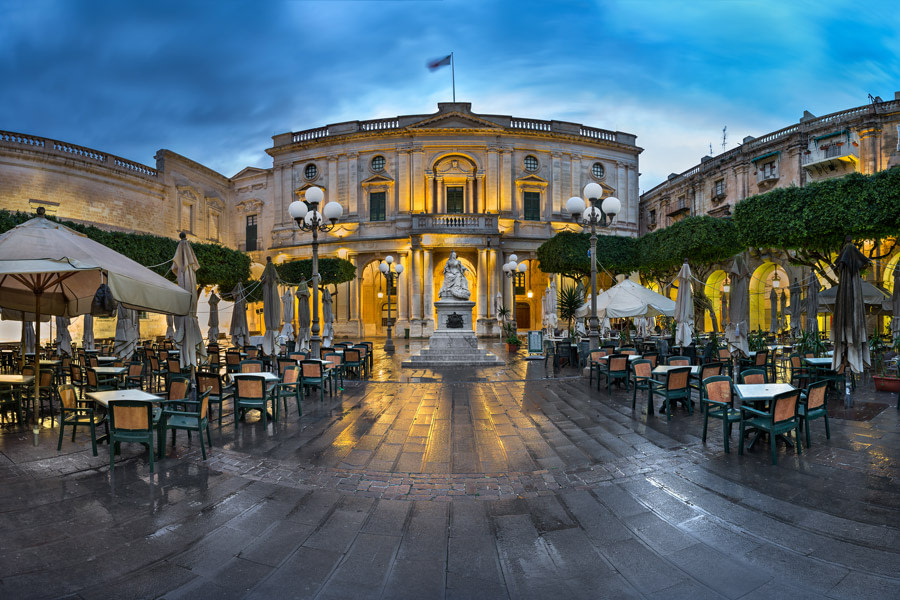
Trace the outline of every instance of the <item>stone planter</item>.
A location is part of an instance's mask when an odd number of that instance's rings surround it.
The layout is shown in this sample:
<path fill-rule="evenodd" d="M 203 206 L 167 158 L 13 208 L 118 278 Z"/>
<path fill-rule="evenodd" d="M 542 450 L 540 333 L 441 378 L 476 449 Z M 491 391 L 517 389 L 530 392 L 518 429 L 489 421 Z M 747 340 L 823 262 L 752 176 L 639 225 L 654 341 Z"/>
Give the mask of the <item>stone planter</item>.
<path fill-rule="evenodd" d="M 506 343 L 506 347 L 508 352 L 513 353 L 518 352 L 520 345 L 519 343 Z"/>
<path fill-rule="evenodd" d="M 897 393 L 900 389 L 900 378 L 896 377 L 882 376 L 873 376 L 876 390 Z"/>

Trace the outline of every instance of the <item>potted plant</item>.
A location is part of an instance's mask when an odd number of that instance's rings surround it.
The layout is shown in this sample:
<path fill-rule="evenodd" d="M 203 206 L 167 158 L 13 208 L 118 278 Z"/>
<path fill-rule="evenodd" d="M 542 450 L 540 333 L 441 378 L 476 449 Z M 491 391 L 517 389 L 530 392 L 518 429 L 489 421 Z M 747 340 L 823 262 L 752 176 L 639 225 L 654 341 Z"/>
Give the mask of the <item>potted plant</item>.
<path fill-rule="evenodd" d="M 511 313 L 510 309 L 503 307 L 498 310 L 498 315 L 501 321 L 503 329 L 503 340 L 509 352 L 514 352 L 518 351 L 520 341 L 517 335 L 515 323 L 510 319 Z"/>
<path fill-rule="evenodd" d="M 823 343 L 816 332 L 809 332 L 801 329 L 797 341 L 794 345 L 794 351 L 802 355 L 808 354 L 812 354 L 816 357 L 820 357 L 825 351 L 825 347 Z"/>
<path fill-rule="evenodd" d="M 900 352 L 900 335 L 891 340 L 889 336 L 883 335 L 876 332 L 869 340 L 869 347 L 874 372 L 873 379 L 877 391 L 884 391 L 896 393 L 900 390 L 900 375 L 896 362 L 891 374 L 887 366 L 890 359 L 897 357 Z"/>
<path fill-rule="evenodd" d="M 749 350 L 752 352 L 757 352 L 767 350 L 768 347 L 767 342 L 767 335 L 759 327 L 758 330 L 749 332 L 748 339 Z"/>

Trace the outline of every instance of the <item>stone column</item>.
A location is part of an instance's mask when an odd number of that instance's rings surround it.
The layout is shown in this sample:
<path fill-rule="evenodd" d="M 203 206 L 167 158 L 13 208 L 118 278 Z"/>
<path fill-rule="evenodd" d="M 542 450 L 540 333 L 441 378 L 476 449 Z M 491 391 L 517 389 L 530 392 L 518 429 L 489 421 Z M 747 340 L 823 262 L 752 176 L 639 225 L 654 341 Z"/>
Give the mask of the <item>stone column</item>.
<path fill-rule="evenodd" d="M 409 315 L 409 295 L 411 271 L 410 264 L 409 253 L 398 253 L 397 259 L 404 269 L 398 280 L 397 287 L 397 318 L 395 330 L 402 336 L 405 329 L 410 328 Z"/>
<path fill-rule="evenodd" d="M 349 214 L 349 202 L 348 198 L 342 198 L 339 192 L 339 182 L 338 155 L 329 155 L 327 158 L 328 167 L 327 180 L 326 203 L 329 201 L 338 201 Z"/>
<path fill-rule="evenodd" d="M 423 265 L 422 269 L 423 277 L 422 304 L 423 315 L 422 324 L 423 336 L 430 336 L 434 329 L 434 321 L 433 317 L 434 313 L 433 268 L 433 254 L 431 249 L 423 249 Z"/>
<path fill-rule="evenodd" d="M 477 279 L 477 308 L 476 331 L 476 335 L 486 335 L 486 325 L 485 321 L 488 320 L 490 312 L 490 304 L 488 296 L 489 281 L 488 264 L 489 263 L 488 256 L 490 251 L 486 249 L 478 249 Z"/>
<path fill-rule="evenodd" d="M 514 218 L 519 218 L 517 206 L 519 206 L 514 197 L 514 188 L 512 178 L 512 153 L 504 151 L 500 156 L 499 189 L 500 187 L 500 211 L 506 213 L 511 213 Z"/>
<path fill-rule="evenodd" d="M 469 177 L 466 182 L 465 212 L 470 214 L 474 212 L 473 205 L 473 179 Z"/>
<path fill-rule="evenodd" d="M 434 178 L 432 174 L 426 174 L 425 181 L 425 198 L 423 211 L 427 213 L 436 213 L 433 195 L 434 185 Z"/>
<path fill-rule="evenodd" d="M 360 311 L 361 304 L 360 299 L 362 274 L 360 271 L 358 263 L 358 256 L 354 254 L 349 254 L 348 259 L 354 266 L 356 271 L 354 279 L 349 282 L 349 291 L 350 317 L 348 325 L 350 325 L 351 335 L 355 334 L 357 336 L 361 335 L 362 327 L 362 321 Z"/>
<path fill-rule="evenodd" d="M 437 207 L 435 212 L 440 213 L 446 213 L 446 201 L 445 188 L 443 182 L 443 177 L 435 177 L 437 188 Z"/>
<path fill-rule="evenodd" d="M 411 336 L 416 337 L 422 337 L 422 288 L 421 284 L 422 262 L 422 253 L 420 249 L 414 249 L 411 251 L 412 259 L 412 267 L 410 275 L 410 284 L 412 287 L 412 292 L 410 300 L 410 310 L 411 316 L 410 320 Z"/>
<path fill-rule="evenodd" d="M 358 153 L 349 153 L 347 159 L 348 169 L 347 188 L 349 208 L 350 215 L 356 213 L 356 221 L 362 222 L 366 218 L 363 214 L 363 206 L 359 201 L 358 168 Z"/>
<path fill-rule="evenodd" d="M 477 176 L 478 180 L 477 191 L 477 212 L 482 213 L 488 212 L 486 204 L 485 183 L 485 175 L 483 172 Z"/>
<path fill-rule="evenodd" d="M 412 208 L 409 171 L 409 160 L 410 156 L 408 151 L 399 151 L 397 154 L 397 161 L 395 175 L 397 183 L 396 188 L 397 207 L 395 211 L 399 214 L 406 214 L 412 212 Z"/>
<path fill-rule="evenodd" d="M 500 208 L 499 191 L 500 165 L 499 167 L 501 153 L 498 147 L 493 146 L 488 148 L 487 153 L 487 165 L 486 182 L 489 187 L 481 186 L 484 190 L 482 193 L 484 200 L 484 212 L 499 212 Z"/>

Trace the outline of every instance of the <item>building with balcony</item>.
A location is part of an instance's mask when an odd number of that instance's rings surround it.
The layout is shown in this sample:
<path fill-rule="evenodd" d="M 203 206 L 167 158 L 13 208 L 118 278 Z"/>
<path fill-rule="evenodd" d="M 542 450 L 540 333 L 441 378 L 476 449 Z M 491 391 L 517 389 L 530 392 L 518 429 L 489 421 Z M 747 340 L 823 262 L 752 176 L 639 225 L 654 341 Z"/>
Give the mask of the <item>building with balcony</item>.
<path fill-rule="evenodd" d="M 781 187 L 799 186 L 856 172 L 869 174 L 900 165 L 900 91 L 890 102 L 875 97 L 869 104 L 818 117 L 806 111 L 797 123 L 759 137 L 746 136 L 739 146 L 718 155 L 701 157 L 700 163 L 681 173 L 673 173 L 663 182 L 641 195 L 639 233 L 643 234 L 671 224 L 687 216 L 709 215 L 716 217 L 730 217 L 734 205 L 745 198 Z M 774 282 L 778 296 L 787 292 L 777 286 L 786 287 L 795 278 L 802 282 L 808 275 L 808 270 L 790 264 L 788 257 L 777 251 L 762 249 L 751 252 L 751 329 L 768 329 L 773 308 L 768 299 Z M 889 291 L 893 285 L 891 274 L 900 254 L 894 251 L 890 258 L 877 264 L 869 275 L 872 282 Z M 713 271 L 707 280 L 706 293 L 715 306 L 720 306 L 723 286 L 726 282 L 725 270 Z M 820 329 L 828 328 L 824 318 L 820 318 Z M 706 329 L 712 326 L 707 317 Z"/>
<path fill-rule="evenodd" d="M 453 249 L 466 267 L 478 335 L 496 334 L 498 298 L 514 315 L 521 329 L 541 328 L 541 298 L 549 278 L 537 268 L 536 249 L 559 230 L 578 229 L 564 208 L 568 197 L 581 194 L 585 184 L 595 181 L 622 201 L 622 211 L 608 232 L 632 237 L 638 233 L 638 156 L 635 135 L 572 123 L 472 113 L 470 103 L 440 103 L 436 113 L 332 124 L 273 136 L 271 168 L 248 167 L 229 178 L 165 149 L 157 152 L 155 168 L 68 143 L 17 133 L 0 132 L 0 208 L 32 212 L 40 205 L 60 218 L 96 224 L 102 228 L 151 233 L 176 238 L 183 229 L 191 240 L 214 241 L 247 252 L 260 266 L 271 256 L 276 262 L 311 257 L 311 234 L 301 232 L 288 214 L 288 206 L 314 185 L 325 190 L 325 201 L 340 202 L 344 215 L 332 233 L 319 236 L 319 256 L 345 258 L 357 266 L 356 279 L 333 290 L 336 334 L 357 337 L 384 334 L 389 301 L 398 335 L 429 336 L 435 326 L 433 304 L 441 283 L 443 266 Z M 387 291 L 377 266 L 390 253 L 405 269 L 396 290 Z M 501 268 L 513 253 L 528 264 L 527 272 L 507 280 Z M 258 317 L 253 310 L 247 311 L 251 330 L 258 329 Z"/>

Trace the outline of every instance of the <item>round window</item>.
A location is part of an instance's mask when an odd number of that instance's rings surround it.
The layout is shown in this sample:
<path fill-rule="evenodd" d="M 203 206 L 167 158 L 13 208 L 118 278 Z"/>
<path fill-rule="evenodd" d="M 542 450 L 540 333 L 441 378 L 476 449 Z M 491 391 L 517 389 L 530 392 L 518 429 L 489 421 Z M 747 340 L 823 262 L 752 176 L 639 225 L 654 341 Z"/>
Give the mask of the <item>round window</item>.
<path fill-rule="evenodd" d="M 601 179 L 605 176 L 605 168 L 601 163 L 597 162 L 592 165 L 591 171 L 594 178 Z"/>
<path fill-rule="evenodd" d="M 374 157 L 371 161 L 371 166 L 372 170 L 378 172 L 382 171 L 385 167 L 386 162 L 384 156 L 379 155 Z"/>
<path fill-rule="evenodd" d="M 524 159 L 524 166 L 527 171 L 536 171 L 539 165 L 538 161 L 536 157 L 532 155 L 527 155 Z"/>
<path fill-rule="evenodd" d="M 304 175 L 306 179 L 313 179 L 318 175 L 318 170 L 315 164 L 308 164 L 304 170 Z"/>

